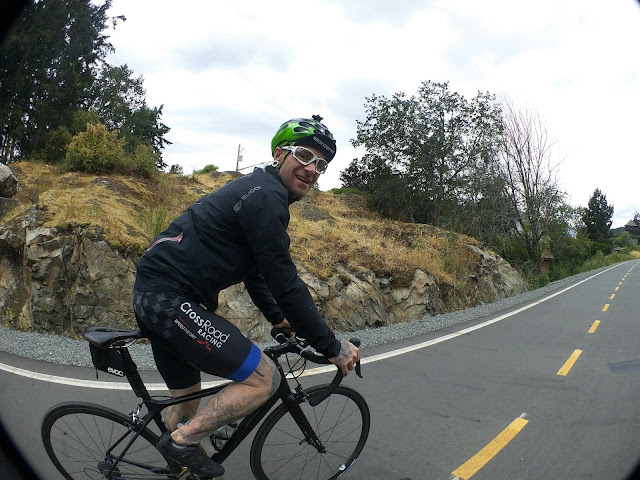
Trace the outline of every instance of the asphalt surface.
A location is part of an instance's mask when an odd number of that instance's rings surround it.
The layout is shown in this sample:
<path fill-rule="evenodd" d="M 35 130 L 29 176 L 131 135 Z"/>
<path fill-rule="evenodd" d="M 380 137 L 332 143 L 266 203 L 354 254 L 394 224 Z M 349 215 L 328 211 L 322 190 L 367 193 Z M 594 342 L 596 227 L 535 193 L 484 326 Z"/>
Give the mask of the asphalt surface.
<path fill-rule="evenodd" d="M 449 317 L 439 328 L 427 324 L 428 319 L 392 329 L 358 333 L 363 339 L 364 381 L 351 374 L 345 381 L 365 395 L 372 413 L 372 430 L 363 454 L 343 478 L 402 480 L 467 478 L 482 479 L 626 479 L 640 457 L 640 264 L 635 260 L 578 276 L 521 297 L 500 302 Z M 127 413 L 137 402 L 128 390 L 115 390 L 118 381 L 101 374 L 100 380 L 110 381 L 114 389 L 92 389 L 81 384 L 96 377 L 93 368 L 42 361 L 33 352 L 41 349 L 61 353 L 39 337 L 21 335 L 22 354 L 0 352 L 0 363 L 31 372 L 78 379 L 79 385 L 65 385 L 0 369 L 0 417 L 12 438 L 43 479 L 60 478 L 42 448 L 39 431 L 43 415 L 49 407 L 63 401 L 80 400 L 107 405 Z M 227 460 L 225 479 L 250 479 L 247 442 Z M 159 382 L 156 372 L 150 370 L 143 372 L 144 381 Z M 321 383 L 329 377 L 325 375 L 304 378 L 307 384 Z"/>

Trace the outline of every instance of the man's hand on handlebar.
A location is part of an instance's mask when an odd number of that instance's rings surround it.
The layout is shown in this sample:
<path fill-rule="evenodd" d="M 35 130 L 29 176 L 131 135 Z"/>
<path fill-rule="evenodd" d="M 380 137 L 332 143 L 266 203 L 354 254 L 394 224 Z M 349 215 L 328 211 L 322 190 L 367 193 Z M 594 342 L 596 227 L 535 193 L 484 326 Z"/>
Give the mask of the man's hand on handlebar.
<path fill-rule="evenodd" d="M 295 331 L 291 326 L 287 319 L 284 319 L 284 320 L 276 325 L 273 325 L 273 328 L 280 329 L 284 329 L 286 334 L 291 338 L 295 337 Z"/>
<path fill-rule="evenodd" d="M 358 347 L 347 341 L 341 341 L 340 353 L 336 356 L 328 360 L 340 368 L 345 376 L 349 373 L 348 372 L 354 369 L 356 364 L 360 359 L 360 352 Z"/>

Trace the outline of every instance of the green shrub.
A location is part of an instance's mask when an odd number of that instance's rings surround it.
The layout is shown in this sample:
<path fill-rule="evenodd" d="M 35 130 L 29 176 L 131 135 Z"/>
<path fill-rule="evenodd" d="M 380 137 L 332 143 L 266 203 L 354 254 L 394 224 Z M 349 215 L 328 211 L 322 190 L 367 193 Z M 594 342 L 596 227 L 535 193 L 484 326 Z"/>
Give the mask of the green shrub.
<path fill-rule="evenodd" d="M 614 239 L 614 245 L 621 248 L 630 247 L 632 243 L 631 235 L 630 235 L 628 231 L 624 231 Z"/>
<path fill-rule="evenodd" d="M 67 149 L 65 160 L 65 167 L 70 170 L 96 174 L 120 172 L 125 168 L 126 156 L 123 148 L 124 140 L 118 138 L 117 132 L 110 132 L 103 124 L 92 125 L 87 123 L 87 129 L 73 137 Z"/>
<path fill-rule="evenodd" d="M 540 288 L 546 286 L 550 281 L 550 277 L 548 272 L 542 272 L 544 273 L 532 274 L 527 277 L 532 289 Z"/>
<path fill-rule="evenodd" d="M 205 174 L 218 171 L 218 167 L 212 164 L 211 164 L 204 166 L 201 170 L 195 171 L 194 170 L 194 174 Z"/>
<path fill-rule="evenodd" d="M 159 155 L 153 150 L 152 146 L 142 144 L 137 146 L 133 155 L 129 163 L 129 167 L 132 174 L 145 178 L 150 179 L 154 178 L 157 174 L 156 166 L 159 158 Z"/>

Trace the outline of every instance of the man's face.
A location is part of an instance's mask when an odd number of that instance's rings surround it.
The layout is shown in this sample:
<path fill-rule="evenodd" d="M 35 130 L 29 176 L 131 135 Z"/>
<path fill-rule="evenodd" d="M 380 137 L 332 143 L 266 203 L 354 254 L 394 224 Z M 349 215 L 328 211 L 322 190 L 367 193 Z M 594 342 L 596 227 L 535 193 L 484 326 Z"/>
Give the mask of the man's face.
<path fill-rule="evenodd" d="M 297 161 L 293 154 L 278 147 L 274 153 L 274 157 L 277 161 L 284 157 L 284 162 L 281 164 L 279 174 L 285 186 L 292 195 L 297 198 L 302 198 L 308 193 L 319 178 L 319 174 L 316 173 L 316 164 L 312 163 L 306 166 Z M 305 147 L 319 157 L 324 158 L 324 154 L 318 149 L 311 147 Z"/>

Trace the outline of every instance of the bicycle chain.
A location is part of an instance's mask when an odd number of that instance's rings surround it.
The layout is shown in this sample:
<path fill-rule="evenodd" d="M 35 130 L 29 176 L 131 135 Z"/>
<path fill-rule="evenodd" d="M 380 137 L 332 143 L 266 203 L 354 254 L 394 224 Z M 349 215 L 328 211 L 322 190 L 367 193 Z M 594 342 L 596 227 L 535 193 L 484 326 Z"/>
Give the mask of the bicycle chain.
<path fill-rule="evenodd" d="M 129 473 L 123 476 L 112 477 L 112 480 L 123 480 L 146 479 L 156 477 L 161 477 L 165 479 L 188 480 L 200 480 L 200 478 L 195 474 L 189 472 L 185 469 L 179 473 L 175 474 L 151 473 L 141 474 L 133 473 Z"/>

